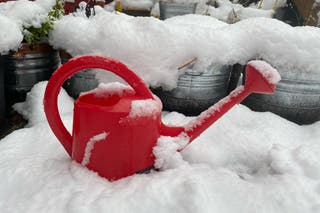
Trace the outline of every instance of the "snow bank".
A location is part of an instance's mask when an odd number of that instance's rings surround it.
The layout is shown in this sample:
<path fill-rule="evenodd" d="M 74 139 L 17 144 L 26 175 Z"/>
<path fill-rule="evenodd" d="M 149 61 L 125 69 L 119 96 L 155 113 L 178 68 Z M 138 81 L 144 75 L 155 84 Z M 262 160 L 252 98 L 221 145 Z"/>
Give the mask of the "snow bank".
<path fill-rule="evenodd" d="M 100 83 L 97 88 L 94 89 L 87 92 L 82 92 L 80 96 L 85 95 L 89 93 L 93 93 L 98 97 L 104 97 L 111 96 L 115 95 L 120 97 L 124 95 L 125 94 L 131 94 L 131 95 L 135 94 L 135 91 L 130 86 L 117 82 L 111 82 L 111 83 L 104 84 L 106 83 Z"/>
<path fill-rule="evenodd" d="M 122 8 L 127 9 L 141 9 L 150 10 L 154 4 L 154 0 L 120 0 L 121 6 Z"/>
<path fill-rule="evenodd" d="M 204 2 L 207 0 L 162 0 L 160 1 L 172 3 L 185 4 L 190 4 Z"/>
<path fill-rule="evenodd" d="M 10 50 L 17 50 L 19 46 L 23 39 L 23 36 L 19 27 L 15 22 L 5 16 L 4 17 L 1 13 L 0 16 L 0 24 L 1 28 L 0 35 L 0 54 L 3 54 L 9 51 Z"/>
<path fill-rule="evenodd" d="M 219 6 L 215 7 L 211 6 L 207 6 L 205 9 L 205 13 L 211 16 L 228 23 L 234 23 L 244 19 L 252 18 L 257 17 L 263 17 L 272 18 L 275 11 L 270 8 L 258 9 L 256 5 L 252 5 L 251 7 L 245 7 L 240 4 L 236 4 L 231 2 L 228 0 L 217 0 L 216 3 Z"/>
<path fill-rule="evenodd" d="M 211 17 L 195 15 L 182 16 L 163 21 L 153 18 L 137 18 L 115 14 L 105 11 L 101 11 L 96 16 L 89 19 L 81 17 L 67 16 L 56 22 L 51 38 L 51 44 L 58 48 L 64 48 L 74 56 L 82 54 L 97 53 L 115 58 L 123 62 L 136 72 L 151 86 L 162 86 L 166 89 L 175 88 L 178 75 L 178 67 L 194 58 L 198 58 L 194 70 L 203 71 L 212 64 L 232 65 L 236 63 L 244 64 L 248 61 L 254 59 L 264 59 L 281 72 L 289 72 L 293 71 L 319 74 L 320 61 L 318 59 L 320 55 L 320 29 L 313 27 L 292 27 L 275 19 L 259 18 L 247 19 L 231 25 L 224 24 Z M 98 77 L 102 80 L 109 79 Z"/>
<path fill-rule="evenodd" d="M 17 103 L 12 107 L 26 119 L 28 120 L 28 126 L 33 126 L 40 122 L 45 121 L 46 121 L 46 117 L 44 111 L 43 105 L 43 101 L 45 89 L 47 85 L 47 81 L 43 81 L 38 83 L 32 88 L 30 92 L 27 93 L 26 101 L 25 102 Z M 65 90 L 62 88 L 59 95 L 58 99 L 58 103 L 60 111 L 60 114 L 64 115 L 65 114 L 69 114 L 73 112 L 73 98 L 69 97 Z"/>
<path fill-rule="evenodd" d="M 267 10 L 274 9 L 281 7 L 285 7 L 287 5 L 287 1 L 285 0 L 264 0 L 255 5 L 252 5 L 252 7 L 258 7 L 256 8 L 261 7 L 259 8 Z"/>
<path fill-rule="evenodd" d="M 143 213 L 155 208 L 157 212 L 195 213 L 216 212 L 232 213 L 236 212 L 311 213 L 320 211 L 320 196 L 319 192 L 320 178 L 320 122 L 307 126 L 299 126 L 270 113 L 261 113 L 253 112 L 239 104 L 205 132 L 181 153 L 176 152 L 184 139 L 161 137 L 155 150 L 157 157 L 156 166 L 161 168 L 161 171 L 152 171 L 148 174 L 138 174 L 114 182 L 110 182 L 69 159 L 65 151 L 54 136 L 45 121 L 31 127 L 16 131 L 0 141 L 0 208 L 3 213 L 34 212 L 60 213 L 87 212 L 114 212 L 123 213 L 132 212 Z M 164 118 L 165 123 L 180 125 L 186 124 L 191 118 L 176 113 L 169 113 Z M 62 120 L 70 126 L 72 119 L 70 114 L 65 114 Z"/>

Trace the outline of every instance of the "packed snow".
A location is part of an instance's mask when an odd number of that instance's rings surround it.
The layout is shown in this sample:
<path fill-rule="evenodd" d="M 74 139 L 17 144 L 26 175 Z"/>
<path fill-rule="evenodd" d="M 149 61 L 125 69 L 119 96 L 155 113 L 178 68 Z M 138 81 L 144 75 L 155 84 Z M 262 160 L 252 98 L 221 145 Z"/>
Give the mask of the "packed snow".
<path fill-rule="evenodd" d="M 245 7 L 240 4 L 236 4 L 231 2 L 228 0 L 218 0 L 216 1 L 217 7 L 212 6 L 208 6 L 204 7 L 205 13 L 206 14 L 228 23 L 234 23 L 244 19 L 252 18 L 257 17 L 265 17 L 272 18 L 274 13 L 274 9 L 273 11 L 272 8 L 267 9 L 267 7 L 266 7 L 262 9 L 258 9 L 256 5 L 252 5 L 252 7 Z M 197 13 L 201 12 L 198 8 Z"/>
<path fill-rule="evenodd" d="M 98 53 L 120 60 L 136 72 L 151 86 L 161 86 L 165 89 L 173 89 L 176 85 L 180 66 L 193 58 L 197 58 L 197 62 L 194 67 L 195 71 L 202 71 L 213 64 L 232 65 L 236 63 L 244 64 L 253 59 L 263 59 L 282 72 L 294 72 L 318 73 L 320 49 L 320 29 L 313 27 L 292 27 L 277 20 L 265 18 L 258 18 L 246 19 L 230 25 L 221 22 L 212 17 L 196 15 L 189 15 L 177 17 L 163 21 L 153 18 L 137 18 L 116 14 L 101 10 L 97 15 L 89 19 L 82 17 L 69 15 L 56 22 L 50 40 L 52 45 L 57 48 L 64 48 L 74 56 L 83 54 Z M 98 73 L 98 78 L 102 81 L 109 80 L 109 76 L 105 77 Z M 73 39 L 76 34 L 78 39 Z"/>
<path fill-rule="evenodd" d="M 102 133 L 101 133 L 92 137 L 88 142 L 86 146 L 84 155 L 83 159 L 81 163 L 81 165 L 85 166 L 89 164 L 90 163 L 90 159 L 92 151 L 93 150 L 96 143 L 106 139 L 106 138 L 108 135 L 108 133 L 104 132 Z"/>
<path fill-rule="evenodd" d="M 47 14 L 55 3 L 55 0 L 37 0 L 35 1 L 21 0 L 18 1 L 9 1 L 4 3 L 0 3 L 0 24 L 1 28 L 0 37 L 0 54 L 4 54 L 11 50 L 17 50 L 23 40 L 23 35 L 29 33 L 22 28 L 32 26 L 36 28 L 40 27 L 42 23 L 48 20 Z"/>
<path fill-rule="evenodd" d="M 137 174 L 112 182 L 100 177 L 80 164 L 72 161 L 49 127 L 46 121 L 42 103 L 46 82 L 36 84 L 28 95 L 26 101 L 13 107 L 29 121 L 27 127 L 13 132 L 0 141 L 0 205 L 1 213 L 40 212 L 52 213 L 95 212 L 155 212 L 198 213 L 216 212 L 227 213 L 241 212 L 250 213 L 260 212 L 285 213 L 320 213 L 320 121 L 311 125 L 300 126 L 269 112 L 263 113 L 254 112 L 242 105 L 236 105 L 188 146 L 189 138 L 183 134 L 176 137 L 161 136 L 153 150 L 156 159 L 154 165 L 156 169 L 144 174 Z M 242 20 L 234 24 L 227 24 L 209 16 L 191 15 L 176 17 L 163 21 L 152 18 L 135 18 L 119 13 L 111 13 L 97 7 L 97 15 L 86 19 L 81 11 L 64 17 L 56 23 L 49 41 L 57 48 L 63 48 L 74 56 L 91 53 L 97 53 L 115 58 L 123 62 L 136 72 L 150 85 L 174 88 L 179 74 L 178 67 L 194 58 L 198 60 L 193 69 L 199 72 L 213 64 L 232 65 L 236 63 L 244 64 L 253 59 L 263 59 L 282 72 L 301 72 L 306 76 L 319 75 L 320 33 L 319 28 L 309 27 L 292 27 L 279 21 L 265 18 L 249 19 Z M 37 24 L 42 20 L 41 15 L 33 20 L 27 16 L 19 16 L 11 3 L 0 3 L 0 53 L 16 49 L 22 40 L 21 23 Z M 72 133 L 73 101 L 62 88 L 59 97 L 59 108 L 62 119 L 68 130 Z M 194 121 L 199 121 L 176 112 L 163 112 L 163 122 L 168 125 L 188 126 Z M 121 96 L 122 91 L 134 92 L 131 88 L 118 83 L 106 84 L 95 90 L 103 96 L 106 89 Z M 95 144 L 109 135 L 105 131 L 89 140 L 88 146 L 82 163 L 86 165 L 90 159 L 90 154 Z M 134 113 L 139 116 L 156 106 L 145 100 L 141 102 L 133 102 Z M 33 15 L 37 16 L 48 10 L 53 0 L 38 0 L 33 3 L 38 8 Z M 242 85 L 230 95 L 236 96 L 244 90 Z M 100 79 L 110 81 L 113 77 L 99 75 Z M 210 109 L 219 109 L 224 100 Z M 272 69 L 263 63 L 262 68 Z M 204 118 L 209 114 L 201 114 L 200 119 Z M 20 0 L 21 4 L 29 4 L 24 0 Z M 260 69 L 262 64 L 254 63 Z M 274 83 L 278 78 L 270 78 Z M 266 4 L 263 8 L 272 9 Z M 271 0 L 263 1 L 270 4 Z"/>
<path fill-rule="evenodd" d="M 1 30 L 0 33 L 0 54 L 2 54 L 8 52 L 9 50 L 13 50 L 18 49 L 19 46 L 23 39 L 23 36 L 18 24 L 5 16 L 4 17 L 1 13 L 0 16 L 0 23 L 1 27 L 5 30 Z"/>
<path fill-rule="evenodd" d="M 255 113 L 242 105 L 237 105 L 181 152 L 175 151 L 188 142 L 183 138 L 161 137 L 153 151 L 157 158 L 155 165 L 160 171 L 153 170 L 148 174 L 138 174 L 112 182 L 100 177 L 79 164 L 71 160 L 44 120 L 40 120 L 26 128 L 15 131 L 0 141 L 0 208 L 2 213 L 29 212 L 58 212 L 62 213 L 83 212 L 149 212 L 153 209 L 160 213 L 175 212 L 179 213 L 210 212 L 236 212 L 311 213 L 320 212 L 320 195 L 319 191 L 320 181 L 320 122 L 306 126 L 299 126 L 271 113 Z M 164 113 L 163 122 L 172 125 L 184 125 L 192 119 L 176 112 Z M 34 116 L 43 117 L 44 113 L 40 102 L 27 102 L 24 107 L 30 108 Z M 68 105 L 62 105 L 59 110 L 71 113 L 62 115 L 62 119 L 71 131 L 72 115 Z M 30 93 L 44 94 L 44 87 L 38 87 Z M 69 99 L 63 91 L 60 99 Z"/>
<path fill-rule="evenodd" d="M 154 0 L 120 0 L 121 6 L 122 8 L 127 9 L 138 9 L 143 10 L 141 9 L 149 10 L 153 7 L 154 3 Z"/>
<path fill-rule="evenodd" d="M 131 105 L 131 109 L 129 113 L 128 117 L 132 119 L 140 117 L 151 117 L 154 119 L 156 119 L 159 114 L 160 114 L 162 105 L 160 102 L 161 101 L 157 98 L 158 99 L 136 100 L 132 101 Z"/>
<path fill-rule="evenodd" d="M 271 65 L 265 62 L 266 61 L 258 60 L 255 60 L 248 62 L 248 66 L 249 65 L 253 67 L 259 72 L 260 72 L 265 79 L 271 84 L 275 84 L 279 82 L 281 80 L 281 76 L 279 74 L 277 70 L 270 66 Z"/>

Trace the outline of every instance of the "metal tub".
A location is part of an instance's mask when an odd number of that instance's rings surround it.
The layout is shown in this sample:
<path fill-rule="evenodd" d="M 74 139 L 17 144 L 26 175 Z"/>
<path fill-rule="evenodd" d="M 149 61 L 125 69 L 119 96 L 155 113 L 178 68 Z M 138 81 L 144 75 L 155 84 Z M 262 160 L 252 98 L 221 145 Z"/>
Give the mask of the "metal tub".
<path fill-rule="evenodd" d="M 95 74 L 93 70 L 84 70 L 75 74 L 65 82 L 63 86 L 67 92 L 71 97 L 76 98 L 80 95 L 81 92 L 84 92 L 89 91 L 97 87 L 98 85 L 99 84 L 97 79 L 95 78 Z"/>
<path fill-rule="evenodd" d="M 228 66 L 213 66 L 209 71 L 202 73 L 198 73 L 190 71 L 180 75 L 176 88 L 170 91 L 163 91 L 161 88 L 153 89 L 153 91 L 161 100 L 163 104 L 163 109 L 170 111 L 175 111 L 183 113 L 187 115 L 197 115 L 211 106 L 227 95 L 227 90 L 229 82 L 231 68 Z"/>
<path fill-rule="evenodd" d="M 310 124 L 320 120 L 320 75 L 313 74 L 309 73 L 293 72 L 290 73 L 286 72 L 280 72 L 282 79 L 278 84 L 275 93 L 271 95 L 253 94 L 246 98 L 243 103 L 253 110 L 258 111 L 269 111 L 281 116 L 289 120 L 299 124 Z"/>
<path fill-rule="evenodd" d="M 159 3 L 160 13 L 160 19 L 163 20 L 176 16 L 188 14 L 194 14 L 196 10 L 196 7 L 197 3 L 188 4 L 174 3 L 160 1 Z"/>
<path fill-rule="evenodd" d="M 5 90 L 7 105 L 11 106 L 13 103 L 20 102 L 25 100 L 27 94 L 35 84 L 41 81 L 48 80 L 53 72 L 56 70 L 60 63 L 60 59 L 57 51 L 55 51 L 47 45 L 44 47 L 36 47 L 33 50 L 32 47 L 23 47 L 24 50 L 19 51 L 11 53 L 7 55 L 3 56 L 4 64 L 2 70 L 5 76 Z"/>
<path fill-rule="evenodd" d="M 4 86 L 4 77 L 3 60 L 1 54 L 0 57 L 0 128 L 3 124 L 5 119 L 5 103 Z"/>
<path fill-rule="evenodd" d="M 64 88 L 71 97 L 76 98 L 80 95 L 81 92 L 84 92 L 89 91 L 97 87 L 99 83 L 95 76 L 95 72 L 93 70 L 87 69 L 89 70 L 84 70 L 77 73 L 68 79 L 66 81 L 63 85 Z M 61 62 L 62 64 L 67 62 L 72 56 L 66 52 L 64 51 L 60 51 Z"/>

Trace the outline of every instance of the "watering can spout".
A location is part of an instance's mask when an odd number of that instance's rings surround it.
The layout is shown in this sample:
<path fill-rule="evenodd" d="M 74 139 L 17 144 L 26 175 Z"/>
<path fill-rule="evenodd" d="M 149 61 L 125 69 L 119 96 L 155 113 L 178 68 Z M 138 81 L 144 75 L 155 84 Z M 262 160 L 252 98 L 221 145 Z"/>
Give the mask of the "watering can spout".
<path fill-rule="evenodd" d="M 163 125 L 163 134 L 170 136 L 177 136 L 182 133 L 186 134 L 189 138 L 189 142 L 191 142 L 196 138 L 211 125 L 221 117 L 228 111 L 236 104 L 238 104 L 246 98 L 249 94 L 254 93 L 272 94 L 275 90 L 275 84 L 281 79 L 279 73 L 267 63 L 259 60 L 255 60 L 248 63 L 246 67 L 246 73 L 245 84 L 238 87 L 227 96 L 192 120 L 188 124 L 183 127 L 172 127 Z"/>

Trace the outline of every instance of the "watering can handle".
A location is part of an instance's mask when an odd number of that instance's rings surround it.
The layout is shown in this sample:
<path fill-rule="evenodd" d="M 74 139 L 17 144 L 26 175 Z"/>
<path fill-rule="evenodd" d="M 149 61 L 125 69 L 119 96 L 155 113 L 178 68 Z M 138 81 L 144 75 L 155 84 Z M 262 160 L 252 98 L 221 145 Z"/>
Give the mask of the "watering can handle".
<path fill-rule="evenodd" d="M 66 63 L 61 66 L 54 72 L 49 81 L 47 85 L 44 97 L 44 108 L 47 119 L 50 126 L 52 130 L 56 136 L 60 141 L 70 156 L 72 155 L 72 136 L 65 127 L 61 119 L 58 109 L 58 95 L 60 91 L 61 87 L 65 80 L 72 76 L 74 74 L 82 70 L 92 68 L 102 69 L 106 71 L 109 71 L 117 75 L 127 81 L 128 84 L 135 90 L 136 94 L 140 96 L 145 99 L 154 99 L 153 95 L 141 78 L 132 71 L 124 64 L 114 59 L 100 56 L 88 55 L 82 56 L 70 60 Z"/>

